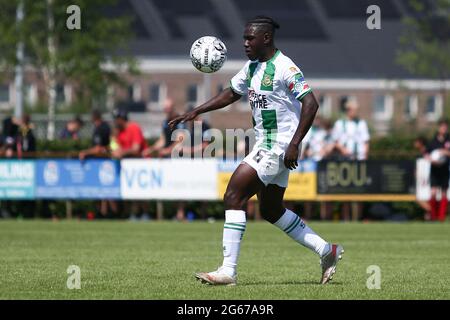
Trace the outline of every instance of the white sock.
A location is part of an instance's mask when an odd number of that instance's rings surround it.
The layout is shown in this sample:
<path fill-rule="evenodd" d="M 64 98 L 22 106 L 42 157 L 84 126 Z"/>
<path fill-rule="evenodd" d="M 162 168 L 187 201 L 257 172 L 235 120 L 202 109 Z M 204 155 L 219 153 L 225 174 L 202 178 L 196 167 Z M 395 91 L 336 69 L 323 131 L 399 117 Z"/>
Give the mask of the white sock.
<path fill-rule="evenodd" d="M 237 262 L 240 250 L 240 243 L 244 234 L 246 226 L 246 218 L 245 211 L 241 210 L 225 210 L 225 222 L 223 232 L 223 254 L 224 258 L 222 267 L 222 271 L 231 276 L 235 276 L 236 272 Z"/>
<path fill-rule="evenodd" d="M 275 224 L 279 228 L 286 233 L 293 239 L 297 242 L 310 249 L 314 251 L 321 256 L 328 252 L 329 248 L 328 243 L 319 236 L 310 228 L 306 225 L 300 217 L 287 208 L 285 212 Z"/>

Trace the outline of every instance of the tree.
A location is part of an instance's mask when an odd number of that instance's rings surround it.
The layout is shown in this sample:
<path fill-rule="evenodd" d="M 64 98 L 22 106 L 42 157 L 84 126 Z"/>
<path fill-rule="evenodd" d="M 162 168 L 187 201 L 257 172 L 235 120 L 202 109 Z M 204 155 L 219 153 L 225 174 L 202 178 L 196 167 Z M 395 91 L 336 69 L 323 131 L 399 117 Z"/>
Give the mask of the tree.
<path fill-rule="evenodd" d="M 397 53 L 397 62 L 412 74 L 422 76 L 438 79 L 442 82 L 441 89 L 444 107 L 450 114 L 449 100 L 447 97 L 448 92 L 445 89 L 445 81 L 449 79 L 450 73 L 450 0 L 437 0 L 433 2 L 433 6 L 427 6 L 425 2 L 416 0 L 410 0 L 409 5 L 413 12 L 413 14 L 404 18 L 404 31 L 400 38 L 400 48 Z"/>
<path fill-rule="evenodd" d="M 21 41 L 24 45 L 25 57 L 24 62 L 26 66 L 34 69 L 38 74 L 45 85 L 47 98 L 49 123 L 47 136 L 50 140 L 54 138 L 54 117 L 56 105 L 56 88 L 58 83 L 69 80 L 75 84 L 75 96 L 88 104 L 103 93 L 108 83 L 120 82 L 123 78 L 115 71 L 105 69 L 104 65 L 109 62 L 123 67 L 123 71 L 134 72 L 134 60 L 127 55 L 126 45 L 131 38 L 131 18 L 126 16 L 112 16 L 107 14 L 107 8 L 115 5 L 117 0 L 0 0 L 0 68 L 7 74 L 11 74 L 18 62 L 16 55 L 16 48 Z M 24 8 L 24 18 L 19 24 L 16 20 L 16 8 L 22 1 Z"/>

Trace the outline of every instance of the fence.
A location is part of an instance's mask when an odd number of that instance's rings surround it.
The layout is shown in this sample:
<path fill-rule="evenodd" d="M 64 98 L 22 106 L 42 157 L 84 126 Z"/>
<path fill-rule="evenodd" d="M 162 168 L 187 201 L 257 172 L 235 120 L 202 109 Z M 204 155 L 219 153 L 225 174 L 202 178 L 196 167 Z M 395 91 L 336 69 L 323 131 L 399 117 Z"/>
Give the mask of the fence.
<path fill-rule="evenodd" d="M 227 161 L 212 159 L 125 159 L 121 160 L 99 159 L 91 159 L 84 161 L 72 159 L 6 160 L 0 160 L 0 199 L 103 199 L 182 200 L 221 200 L 232 173 L 238 165 L 240 161 Z M 291 172 L 285 200 L 306 200 L 311 201 L 332 200 L 349 201 L 353 200 L 368 201 L 414 201 L 416 188 L 414 175 L 415 171 L 414 161 L 329 161 L 315 162 L 307 160 L 299 162 L 299 167 Z"/>

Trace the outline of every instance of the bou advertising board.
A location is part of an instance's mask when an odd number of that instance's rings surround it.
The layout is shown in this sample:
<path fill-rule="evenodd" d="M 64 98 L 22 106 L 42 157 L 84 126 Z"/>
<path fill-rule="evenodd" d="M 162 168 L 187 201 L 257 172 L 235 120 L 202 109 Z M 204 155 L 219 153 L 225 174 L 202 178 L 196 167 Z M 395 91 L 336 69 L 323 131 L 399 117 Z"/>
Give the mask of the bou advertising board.
<path fill-rule="evenodd" d="M 35 164 L 33 161 L 23 160 L 0 160 L 0 199 L 33 199 L 35 196 Z"/>
<path fill-rule="evenodd" d="M 36 166 L 37 178 L 36 197 L 40 198 L 71 199 L 120 199 L 120 161 L 94 159 L 84 161 L 72 160 L 36 160 Z"/>
<path fill-rule="evenodd" d="M 121 161 L 121 194 L 123 199 L 148 199 L 171 200 L 217 200 L 217 167 L 215 159 L 206 159 L 193 161 L 190 159 L 151 159 L 147 160 L 139 159 L 126 159 Z"/>
<path fill-rule="evenodd" d="M 414 161 L 387 161 L 382 160 L 378 161 L 322 161 L 318 163 L 318 199 L 323 200 L 333 200 L 392 201 L 413 201 L 415 198 L 415 181 L 414 176 L 415 166 Z"/>

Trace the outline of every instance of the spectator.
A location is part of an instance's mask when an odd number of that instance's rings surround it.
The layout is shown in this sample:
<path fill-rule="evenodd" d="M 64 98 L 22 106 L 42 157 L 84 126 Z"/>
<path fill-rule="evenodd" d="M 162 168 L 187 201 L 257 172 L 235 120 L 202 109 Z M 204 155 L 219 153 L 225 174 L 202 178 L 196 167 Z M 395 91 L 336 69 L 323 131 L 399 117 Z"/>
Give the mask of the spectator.
<path fill-rule="evenodd" d="M 19 128 L 19 123 L 16 118 L 11 116 L 3 119 L 2 142 L 2 156 L 9 158 L 13 158 L 17 149 L 17 139 Z M 11 200 L 1 200 L 1 215 L 3 218 L 7 218 L 11 217 L 12 209 L 12 204 L 13 204 Z"/>
<path fill-rule="evenodd" d="M 170 158 L 173 150 L 177 144 L 183 141 L 184 137 L 183 133 L 178 130 L 174 138 L 173 135 L 174 131 L 178 129 L 184 129 L 186 128 L 184 124 L 178 124 L 176 128 L 172 130 L 167 123 L 179 115 L 175 111 L 174 101 L 169 97 L 164 104 L 163 110 L 166 115 L 166 119 L 163 121 L 162 128 L 162 132 L 158 140 L 152 145 L 147 149 L 143 153 L 144 157 L 148 157 L 155 156 L 163 158 Z M 180 221 L 185 221 L 185 202 L 179 201 L 177 204 L 176 220 Z"/>
<path fill-rule="evenodd" d="M 84 124 L 83 120 L 78 116 L 75 117 L 75 118 L 67 122 L 65 126 L 60 135 L 60 138 L 63 139 L 79 140 L 80 138 L 80 131 Z"/>
<path fill-rule="evenodd" d="M 333 126 L 331 121 L 324 119 L 320 121 L 321 127 L 316 129 L 311 138 L 306 146 L 305 150 L 305 154 L 307 158 L 312 159 L 316 161 L 331 159 L 335 153 L 336 144 L 333 138 L 332 130 Z M 320 216 L 322 220 L 330 220 L 332 213 L 332 203 L 328 202 L 320 201 Z M 305 204 L 305 210 L 306 208 L 306 202 Z"/>
<path fill-rule="evenodd" d="M 428 145 L 426 138 L 422 136 L 418 136 L 414 141 L 414 147 L 419 153 L 420 154 L 419 158 L 427 158 L 428 154 L 427 147 L 427 143 Z M 424 218 L 426 220 L 431 220 L 431 208 L 429 202 L 429 201 L 416 200 L 420 207 L 424 209 L 425 213 Z"/>
<path fill-rule="evenodd" d="M 203 153 L 205 149 L 210 143 L 211 135 L 210 137 L 209 131 L 210 127 L 207 121 L 201 118 L 201 114 L 192 121 L 188 122 L 188 128 L 190 135 L 191 140 L 190 147 L 186 148 L 183 148 L 183 153 L 186 154 L 191 155 L 191 158 L 199 158 L 197 157 L 203 158 Z"/>
<path fill-rule="evenodd" d="M 141 157 L 142 152 L 147 148 L 147 144 L 140 127 L 136 122 L 132 122 L 128 120 L 128 112 L 123 109 L 118 109 L 114 111 L 114 123 L 117 130 L 117 141 L 118 147 L 112 152 L 112 156 L 119 159 L 129 157 Z"/>
<path fill-rule="evenodd" d="M 19 129 L 19 121 L 15 118 L 10 116 L 3 120 L 2 143 L 3 146 L 2 151 L 3 156 L 7 158 L 12 158 L 17 150 L 17 137 Z"/>
<path fill-rule="evenodd" d="M 333 137 L 336 143 L 336 146 L 342 158 L 348 160 L 367 160 L 368 157 L 370 137 L 366 121 L 358 117 L 359 105 L 356 99 L 348 99 L 345 105 L 345 117 L 336 121 L 333 130 Z"/>
<path fill-rule="evenodd" d="M 22 122 L 20 125 L 17 136 L 17 147 L 18 157 L 21 158 L 23 157 L 23 153 L 25 153 L 25 157 L 33 157 L 28 153 L 32 152 L 36 152 L 36 139 L 34 135 L 33 129 L 33 125 L 31 124 L 31 120 L 30 115 L 24 114 L 22 118 Z"/>
<path fill-rule="evenodd" d="M 158 140 L 152 145 L 144 151 L 143 156 L 146 157 L 150 156 L 155 156 L 163 158 L 170 158 L 173 148 L 184 138 L 182 132 L 178 131 L 173 140 L 172 137 L 173 132 L 177 129 L 184 129 L 186 128 L 184 124 L 178 124 L 176 128 L 172 130 L 168 124 L 171 120 L 178 116 L 174 108 L 174 101 L 168 97 L 164 104 L 163 110 L 166 115 L 166 119 L 163 121 L 162 128 L 162 132 Z"/>
<path fill-rule="evenodd" d="M 111 153 L 113 158 L 120 159 L 129 157 L 140 158 L 147 146 L 147 144 L 140 127 L 136 122 L 129 121 L 128 116 L 128 112 L 124 109 L 116 109 L 113 115 L 114 119 L 115 131 L 114 131 L 116 135 L 112 141 L 115 143 L 114 148 L 111 143 Z M 141 220 L 149 220 L 148 206 L 147 202 L 131 201 L 130 203 L 131 209 L 126 211 L 130 212 L 130 220 L 137 220 L 137 211 L 141 210 Z"/>
<path fill-rule="evenodd" d="M 310 159 L 317 161 L 330 158 L 335 150 L 336 144 L 333 138 L 332 131 L 333 127 L 331 121 L 325 119 L 320 121 L 320 127 L 316 127 L 312 133 L 310 138 L 308 142 L 305 146 L 305 153 L 304 151 L 305 158 Z"/>
<path fill-rule="evenodd" d="M 80 160 L 84 160 L 88 156 L 103 156 L 107 155 L 110 143 L 111 129 L 107 122 L 103 121 L 101 113 L 97 110 L 92 111 L 92 121 L 94 125 L 94 130 L 92 136 L 92 145 L 90 149 L 84 150 L 79 153 Z"/>
<path fill-rule="evenodd" d="M 92 136 L 91 148 L 84 150 L 79 153 L 79 158 L 82 162 L 86 157 L 92 156 L 95 157 L 99 157 L 108 155 L 109 151 L 110 140 L 111 132 L 111 128 L 107 122 L 103 121 L 101 112 L 98 110 L 94 110 L 91 115 L 94 126 L 94 130 Z M 99 211 L 102 217 L 110 217 L 109 209 L 111 209 L 112 214 L 116 217 L 118 213 L 118 209 L 117 202 L 113 200 L 107 199 L 98 201 Z"/>
<path fill-rule="evenodd" d="M 446 120 L 440 120 L 438 124 L 438 131 L 428 146 L 428 153 L 426 157 L 431 163 L 430 175 L 431 193 L 431 198 L 429 202 L 431 213 L 431 220 L 436 220 L 445 221 L 448 206 L 447 191 L 449 186 L 450 172 L 450 137 L 448 129 L 448 124 Z M 437 198 L 437 193 L 439 190 L 441 194 L 441 199 L 438 207 Z"/>
<path fill-rule="evenodd" d="M 321 139 L 320 138 L 323 132 L 322 127 L 322 119 L 320 115 L 315 116 L 313 124 L 305 136 L 302 141 L 302 146 L 300 156 L 301 160 L 309 157 L 306 153 L 306 149 L 310 146 L 315 146 L 316 144 L 312 141 L 317 140 L 317 138 Z"/>
<path fill-rule="evenodd" d="M 341 159 L 346 160 L 356 160 L 360 161 L 367 160 L 368 157 L 370 137 L 366 121 L 358 117 L 359 105 L 355 98 L 349 98 L 345 104 L 345 118 L 337 120 L 333 128 L 333 138 L 336 143 L 336 148 Z M 344 203 L 342 205 L 342 213 L 345 220 L 349 220 L 350 214 L 350 207 L 352 207 L 352 214 L 353 220 L 358 220 L 361 214 L 362 208 L 360 203 Z"/>

